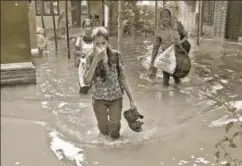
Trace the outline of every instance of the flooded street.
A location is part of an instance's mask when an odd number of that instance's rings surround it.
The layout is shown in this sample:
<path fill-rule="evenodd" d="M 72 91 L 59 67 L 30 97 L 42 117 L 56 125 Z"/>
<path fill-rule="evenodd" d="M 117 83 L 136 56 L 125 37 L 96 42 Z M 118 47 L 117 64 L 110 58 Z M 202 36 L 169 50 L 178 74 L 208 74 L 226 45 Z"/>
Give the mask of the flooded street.
<path fill-rule="evenodd" d="M 134 44 L 127 39 L 124 43 L 125 51 L 123 55 L 126 73 L 139 109 L 144 116 L 143 132 L 137 133 L 130 130 L 126 121 L 122 119 L 121 140 L 112 141 L 99 135 L 93 110 L 92 110 L 90 94 L 85 96 L 79 94 L 77 71 L 73 63 L 73 58 L 68 60 L 66 49 L 60 49 L 57 56 L 52 49 L 43 56 L 34 58 L 34 64 L 36 68 L 37 82 L 36 86 L 32 85 L 9 87 L 1 88 L 2 97 L 1 110 L 1 121 L 3 137 L 1 150 L 5 149 L 5 154 L 2 154 L 2 164 L 8 166 L 16 165 L 35 166 L 49 165 L 53 166 L 66 165 L 89 166 L 93 165 L 106 166 L 133 166 L 186 165 L 190 166 L 215 165 L 214 154 L 215 150 L 214 146 L 224 134 L 224 128 L 220 127 L 231 119 L 224 116 L 223 106 L 217 102 L 204 96 L 212 94 L 225 99 L 236 107 L 242 110 L 242 44 L 222 43 L 206 39 L 200 47 L 193 45 L 191 55 L 193 65 L 189 76 L 184 79 L 180 87 L 173 86 L 173 80 L 169 89 L 162 88 L 162 75 L 158 74 L 158 79 L 151 81 L 146 74 L 146 58 L 151 55 L 152 47 L 151 40 L 146 39 Z M 130 106 L 126 95 L 124 101 L 124 111 Z M 61 40 L 59 48 L 65 48 L 65 42 Z M 242 159 L 242 150 L 238 148 L 238 155 Z M 27 146 L 35 147 L 33 151 L 28 150 Z M 9 150 L 9 146 L 16 148 Z M 23 148 L 27 148 L 24 155 Z"/>

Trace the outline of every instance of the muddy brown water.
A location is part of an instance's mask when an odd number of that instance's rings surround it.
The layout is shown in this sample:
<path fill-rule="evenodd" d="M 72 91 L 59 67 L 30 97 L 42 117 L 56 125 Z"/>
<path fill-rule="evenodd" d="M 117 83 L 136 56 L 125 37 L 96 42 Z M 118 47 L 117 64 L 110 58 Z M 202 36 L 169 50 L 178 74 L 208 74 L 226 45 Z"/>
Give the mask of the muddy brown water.
<path fill-rule="evenodd" d="M 46 146 L 57 161 L 57 165 L 87 165 L 114 166 L 133 165 L 133 166 L 162 165 L 172 166 L 177 165 L 215 165 L 213 153 L 215 152 L 214 145 L 224 134 L 224 128 L 209 127 L 212 122 L 222 117 L 224 113 L 218 103 L 205 97 L 203 93 L 216 95 L 238 103 L 242 100 L 242 49 L 240 45 L 229 44 L 220 46 L 217 50 L 211 48 L 218 45 L 212 42 L 204 45 L 199 49 L 194 45 L 191 55 L 193 67 L 188 77 L 184 79 L 182 85 L 178 88 L 174 86 L 172 80 L 169 89 L 164 89 L 161 84 L 162 78 L 161 73 L 157 79 L 152 81 L 147 78 L 144 59 L 151 54 L 151 39 L 139 40 L 134 44 L 128 40 L 124 42 L 125 51 L 123 55 L 127 76 L 139 109 L 144 116 L 143 132 L 135 133 L 129 129 L 126 122 L 122 119 L 121 139 L 116 141 L 100 136 L 96 127 L 96 122 L 91 105 L 91 95 L 81 96 L 78 92 L 77 68 L 74 68 L 73 59 L 68 60 L 64 42 L 60 42 L 61 45 L 57 57 L 52 49 L 41 57 L 34 58 L 34 63 L 36 67 L 37 82 L 36 86 L 32 85 L 9 87 L 1 88 L 2 97 L 1 112 L 1 119 L 12 119 L 13 123 L 18 120 L 27 121 L 31 124 L 38 124 L 45 130 Z M 124 110 L 128 108 L 128 100 L 125 95 L 124 102 Z M 9 165 L 11 157 L 4 157 L 4 162 Z M 11 130 L 5 124 L 5 131 Z M 30 141 L 33 133 L 28 133 Z"/>

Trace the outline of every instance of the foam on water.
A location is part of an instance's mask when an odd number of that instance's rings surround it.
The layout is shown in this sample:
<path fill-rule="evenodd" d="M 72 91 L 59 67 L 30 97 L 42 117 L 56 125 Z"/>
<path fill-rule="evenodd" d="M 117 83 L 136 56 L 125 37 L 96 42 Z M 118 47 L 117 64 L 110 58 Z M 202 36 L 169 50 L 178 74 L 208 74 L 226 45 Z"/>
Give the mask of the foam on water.
<path fill-rule="evenodd" d="M 213 89 L 218 90 L 224 89 L 223 88 L 223 86 L 221 84 L 217 83 L 216 82 L 213 86 Z"/>
<path fill-rule="evenodd" d="M 242 109 L 242 101 L 235 101 L 233 102 L 232 103 L 232 104 L 235 108 L 240 109 Z"/>
<path fill-rule="evenodd" d="M 201 163 L 206 164 L 210 163 L 210 162 L 202 157 L 200 157 L 196 159 L 195 162 L 197 163 Z"/>
<path fill-rule="evenodd" d="M 237 118 L 232 117 L 228 115 L 225 115 L 220 118 L 211 122 L 209 126 L 210 127 L 221 127 L 231 122 L 238 122 L 239 120 L 242 121 L 242 116 L 241 116 Z M 228 103 L 230 104 L 229 105 L 232 107 L 236 108 L 237 110 L 241 110 L 242 108 L 242 101 L 232 101 Z"/>
<path fill-rule="evenodd" d="M 221 127 L 231 122 L 238 122 L 238 120 L 242 121 L 242 116 L 240 117 L 238 118 L 240 119 L 232 118 L 228 115 L 225 115 L 223 116 L 219 119 L 215 120 L 210 123 L 209 127 Z"/>
<path fill-rule="evenodd" d="M 55 153 L 58 159 L 60 160 L 64 158 L 66 158 L 70 160 L 75 162 L 77 166 L 82 166 L 85 162 L 85 158 L 83 152 L 84 151 L 80 148 L 71 143 L 72 142 L 66 141 L 64 140 L 62 135 L 59 133 L 55 131 L 53 131 L 49 133 L 50 138 L 52 139 L 50 145 L 51 150 Z"/>

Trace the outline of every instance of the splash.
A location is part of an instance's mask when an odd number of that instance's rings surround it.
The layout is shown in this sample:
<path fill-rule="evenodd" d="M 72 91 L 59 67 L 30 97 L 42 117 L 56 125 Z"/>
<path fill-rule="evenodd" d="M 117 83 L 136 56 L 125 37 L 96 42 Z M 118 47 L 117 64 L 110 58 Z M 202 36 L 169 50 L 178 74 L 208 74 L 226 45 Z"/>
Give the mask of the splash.
<path fill-rule="evenodd" d="M 50 147 L 51 149 L 56 155 L 59 160 L 63 159 L 65 157 L 70 160 L 75 162 L 77 166 L 82 166 L 83 163 L 85 163 L 85 159 L 84 157 L 83 150 L 79 148 L 71 143 L 61 138 L 62 137 L 64 137 L 61 134 L 55 131 L 53 131 L 49 133 L 49 137 L 50 136 L 52 140 L 50 144 Z"/>

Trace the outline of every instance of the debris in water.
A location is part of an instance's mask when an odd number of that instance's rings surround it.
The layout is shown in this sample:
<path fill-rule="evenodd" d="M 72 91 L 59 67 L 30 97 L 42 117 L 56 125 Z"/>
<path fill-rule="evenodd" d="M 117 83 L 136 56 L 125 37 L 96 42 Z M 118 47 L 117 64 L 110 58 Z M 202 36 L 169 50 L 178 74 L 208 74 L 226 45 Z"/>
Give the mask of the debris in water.
<path fill-rule="evenodd" d="M 43 101 L 41 104 L 43 108 L 48 108 L 48 105 L 47 107 L 48 103 L 47 101 Z"/>
<path fill-rule="evenodd" d="M 96 161 L 97 162 L 93 162 L 94 165 L 95 163 L 95 165 L 100 163 Z"/>
<path fill-rule="evenodd" d="M 61 108 L 65 106 L 66 105 L 68 104 L 65 102 L 61 102 L 58 106 L 58 108 Z"/>
<path fill-rule="evenodd" d="M 165 162 L 160 162 L 160 165 L 163 165 L 164 163 Z"/>
<path fill-rule="evenodd" d="M 201 148 L 199 149 L 202 151 L 205 149 Z"/>
<path fill-rule="evenodd" d="M 228 163 L 227 161 L 221 161 L 220 164 L 224 165 Z"/>
<path fill-rule="evenodd" d="M 187 164 L 188 162 L 189 161 L 181 160 L 180 159 L 180 163 L 182 163 Z"/>
<path fill-rule="evenodd" d="M 195 162 L 198 163 L 208 164 L 209 162 L 209 161 L 204 159 L 203 157 L 198 157 L 200 158 L 197 158 Z"/>
<path fill-rule="evenodd" d="M 172 160 L 175 160 L 175 158 L 172 158 Z"/>
<path fill-rule="evenodd" d="M 222 79 L 221 78 L 221 82 L 225 84 L 228 83 L 228 80 Z"/>
<path fill-rule="evenodd" d="M 16 165 L 19 165 L 21 163 L 19 162 L 15 162 Z"/>
<path fill-rule="evenodd" d="M 193 155 L 191 155 L 191 158 L 194 159 L 196 157 Z"/>
<path fill-rule="evenodd" d="M 218 90 L 224 89 L 223 88 L 223 86 L 221 84 L 217 83 L 214 85 L 213 84 L 213 89 Z"/>

